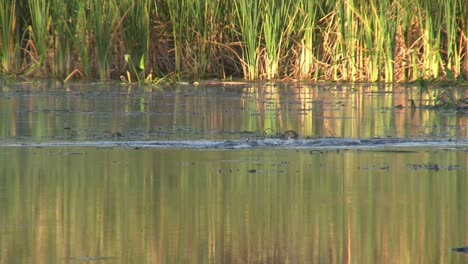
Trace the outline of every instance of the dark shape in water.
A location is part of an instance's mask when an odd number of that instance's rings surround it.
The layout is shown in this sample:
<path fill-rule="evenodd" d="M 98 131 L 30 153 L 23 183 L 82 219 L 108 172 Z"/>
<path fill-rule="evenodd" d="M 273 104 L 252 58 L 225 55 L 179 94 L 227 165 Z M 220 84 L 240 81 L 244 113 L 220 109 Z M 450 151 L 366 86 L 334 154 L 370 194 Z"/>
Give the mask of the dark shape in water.
<path fill-rule="evenodd" d="M 94 261 L 95 261 L 99 262 L 109 260 L 117 259 L 117 257 L 107 256 L 81 256 L 79 257 L 70 257 L 66 259 L 70 260 L 85 261 L 87 262 Z"/>
<path fill-rule="evenodd" d="M 289 130 L 285 131 L 282 135 L 281 133 L 281 138 L 284 139 L 298 139 L 299 135 L 296 131 L 292 130 Z"/>
<path fill-rule="evenodd" d="M 468 247 L 459 247 L 457 248 L 452 248 L 451 250 L 455 252 L 464 253 L 468 253 Z"/>

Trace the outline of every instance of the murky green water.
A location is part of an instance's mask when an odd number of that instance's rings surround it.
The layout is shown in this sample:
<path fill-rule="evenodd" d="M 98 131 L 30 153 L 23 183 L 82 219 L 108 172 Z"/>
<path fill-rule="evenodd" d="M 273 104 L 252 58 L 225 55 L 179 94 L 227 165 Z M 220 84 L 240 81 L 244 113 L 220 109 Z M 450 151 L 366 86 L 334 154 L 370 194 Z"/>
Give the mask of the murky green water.
<path fill-rule="evenodd" d="M 467 150 L 449 150 L 407 149 L 394 152 L 384 151 L 231 150 L 227 151 L 202 150 L 65 148 L 1 148 L 2 167 L 0 186 L 0 231 L 1 263 L 72 263 L 80 258 L 103 258 L 110 263 L 460 263 L 467 259 L 448 250 L 467 242 L 468 224 L 466 205 L 468 201 Z"/>
<path fill-rule="evenodd" d="M 2 122 L 0 136 L 3 141 L 33 141 L 37 142 L 63 140 L 99 140 L 113 138 L 120 140 L 206 139 L 234 139 L 258 136 L 269 136 L 289 130 L 297 131 L 301 138 L 312 137 L 340 137 L 363 138 L 387 137 L 408 138 L 468 138 L 468 114 L 461 114 L 454 111 L 439 111 L 428 109 L 411 110 L 409 100 L 414 100 L 417 105 L 433 104 L 435 95 L 442 93 L 442 88 L 423 93 L 419 87 L 401 86 L 389 87 L 373 85 L 318 84 L 310 85 L 279 85 L 257 84 L 233 87 L 194 86 L 167 87 L 161 90 L 148 91 L 116 85 L 73 84 L 68 86 L 46 85 L 42 86 L 26 85 L 4 86 L 0 95 L 0 118 Z M 468 97 L 468 89 L 454 90 L 454 95 L 459 98 Z"/>
<path fill-rule="evenodd" d="M 357 90 L 346 87 L 190 87 L 149 92 L 129 91 L 120 87 L 77 87 L 29 89 L 18 87 L 3 87 L 0 96 L 2 126 L 0 133 L 0 263 L 466 263 L 468 255 L 450 252 L 450 248 L 468 245 L 468 148 L 464 145 L 392 146 L 333 148 L 310 147 L 294 148 L 200 149 L 117 146 L 108 144 L 87 146 L 47 146 L 47 142 L 119 141 L 246 139 L 257 138 L 288 130 L 298 131 L 301 139 L 322 137 L 447 139 L 462 140 L 468 137 L 468 116 L 457 112 L 395 107 L 419 94 L 412 88 L 396 88 L 394 95 L 378 87 L 361 87 Z M 29 142 L 43 142 L 34 147 Z"/>

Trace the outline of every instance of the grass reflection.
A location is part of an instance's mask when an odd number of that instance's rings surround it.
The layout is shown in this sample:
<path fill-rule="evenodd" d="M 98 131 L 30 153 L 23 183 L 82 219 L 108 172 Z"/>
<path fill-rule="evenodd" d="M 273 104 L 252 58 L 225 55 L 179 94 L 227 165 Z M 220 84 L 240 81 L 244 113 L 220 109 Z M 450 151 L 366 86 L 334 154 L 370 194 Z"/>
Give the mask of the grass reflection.
<path fill-rule="evenodd" d="M 47 141 L 96 140 L 153 140 L 176 139 L 235 139 L 278 135 L 290 130 L 296 131 L 300 138 L 333 137 L 368 138 L 380 137 L 415 138 L 468 138 L 468 116 L 457 111 L 430 109 L 426 107 L 441 88 L 436 88 L 430 93 L 422 91 L 416 86 L 398 86 L 394 87 L 364 84 L 360 85 L 344 84 L 297 84 L 285 85 L 269 83 L 238 87 L 202 87 L 170 88 L 150 93 L 138 91 L 123 91 L 117 86 L 80 86 L 71 91 L 44 89 L 32 90 L 26 93 L 12 92 L 0 94 L 0 115 L 5 121 L 0 129 L 0 137 L 6 140 Z M 468 91 L 459 88 L 453 95 L 460 99 L 468 96 Z M 417 109 L 411 108 L 410 99 L 416 103 Z"/>
<path fill-rule="evenodd" d="M 0 263 L 60 263 L 86 257 L 105 260 L 114 263 L 282 263 L 286 262 L 299 263 L 461 263 L 461 256 L 449 253 L 449 248 L 465 244 L 467 222 L 465 205 L 468 201 L 466 176 L 468 159 L 466 151 L 421 150 L 371 151 L 245 150 L 241 151 L 66 148 L 3 148 L 0 153 L 3 162 L 0 180 L 0 245 L 2 249 Z"/>

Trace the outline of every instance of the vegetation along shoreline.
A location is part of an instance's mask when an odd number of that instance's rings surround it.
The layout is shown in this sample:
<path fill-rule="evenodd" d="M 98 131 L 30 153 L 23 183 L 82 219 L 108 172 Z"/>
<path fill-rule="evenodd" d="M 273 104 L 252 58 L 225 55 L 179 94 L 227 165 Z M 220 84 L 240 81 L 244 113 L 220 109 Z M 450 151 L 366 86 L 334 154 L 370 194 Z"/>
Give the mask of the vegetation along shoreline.
<path fill-rule="evenodd" d="M 0 12 L 0 75 L 5 76 L 40 77 L 53 78 L 65 81 L 73 79 L 120 79 L 126 82 L 156 82 L 166 78 L 176 79 L 237 78 L 248 80 L 294 79 L 338 81 L 405 82 L 423 79 L 454 80 L 468 77 L 468 2 L 461 0 L 416 0 L 412 1 L 394 0 L 356 0 L 284 1 L 262 0 L 257 1 L 239 0 L 230 1 L 208 0 L 204 1 L 188 0 L 83 0 L 29 0 L 25 1 L 3 0 Z"/>

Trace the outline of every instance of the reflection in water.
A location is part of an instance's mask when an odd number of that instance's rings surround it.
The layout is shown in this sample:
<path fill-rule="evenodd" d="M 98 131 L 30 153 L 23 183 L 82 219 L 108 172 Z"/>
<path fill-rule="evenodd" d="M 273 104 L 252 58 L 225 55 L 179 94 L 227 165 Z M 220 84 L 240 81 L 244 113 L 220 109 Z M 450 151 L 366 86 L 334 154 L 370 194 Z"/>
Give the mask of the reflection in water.
<path fill-rule="evenodd" d="M 301 138 L 341 137 L 350 138 L 468 138 L 468 116 L 451 111 L 440 111 L 421 108 L 411 111 L 409 99 L 415 100 L 417 104 L 427 105 L 440 90 L 435 89 L 429 93 L 412 86 L 400 86 L 390 87 L 393 92 L 388 92 L 389 87 L 376 85 L 328 84 L 293 84 L 289 85 L 255 84 L 237 87 L 171 87 L 147 93 L 142 89 L 127 90 L 120 86 L 90 85 L 73 84 L 67 90 L 62 87 L 52 88 L 11 87 L 0 92 L 0 116 L 4 125 L 0 130 L 0 137 L 7 140 L 33 141 L 92 140 L 112 139 L 119 140 L 215 139 L 238 139 L 273 135 L 290 130 L 297 131 Z M 467 89 L 454 90 L 455 97 L 468 97 Z"/>
<path fill-rule="evenodd" d="M 0 93 L 0 250 L 0 263 L 73 263 L 80 262 L 113 263 L 462 263 L 464 255 L 453 253 L 449 249 L 468 244 L 466 205 L 468 201 L 467 189 L 468 155 L 466 145 L 452 146 L 468 138 L 468 116 L 453 112 L 409 108 L 409 99 L 425 105 L 434 97 L 416 87 L 331 84 L 255 84 L 238 87 L 170 87 L 158 91 L 130 90 L 115 85 L 73 84 L 66 87 L 3 86 Z M 337 138 L 338 145 L 358 139 L 385 138 L 436 139 L 445 141 L 445 146 L 418 148 L 384 146 L 362 149 L 322 149 L 308 145 L 297 148 L 226 150 L 235 143 L 256 144 L 279 141 L 269 138 L 289 130 L 298 132 L 300 138 L 295 143 L 320 143 L 324 137 Z M 222 143 L 222 149 L 146 148 L 136 145 L 118 146 L 136 141 L 150 144 L 195 139 L 199 142 Z M 62 145 L 91 140 L 94 146 Z M 467 90 L 453 91 L 457 97 L 467 97 Z M 60 142 L 53 147 L 37 143 Z M 103 144 L 113 140 L 117 145 Z"/>
<path fill-rule="evenodd" d="M 468 154 L 465 150 L 449 151 L 428 148 L 363 151 L 353 150 L 229 150 L 133 149 L 82 147 L 49 147 L 41 148 L 1 147 L 0 152 L 1 167 L 0 186 L 0 263 L 75 263 L 79 261 L 100 261 L 104 263 L 464 263 L 463 254 L 450 253 L 450 248 L 467 243 L 467 174 Z"/>

